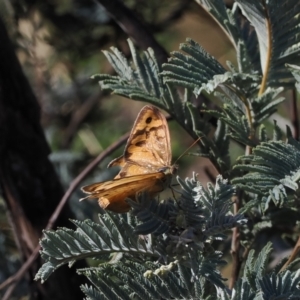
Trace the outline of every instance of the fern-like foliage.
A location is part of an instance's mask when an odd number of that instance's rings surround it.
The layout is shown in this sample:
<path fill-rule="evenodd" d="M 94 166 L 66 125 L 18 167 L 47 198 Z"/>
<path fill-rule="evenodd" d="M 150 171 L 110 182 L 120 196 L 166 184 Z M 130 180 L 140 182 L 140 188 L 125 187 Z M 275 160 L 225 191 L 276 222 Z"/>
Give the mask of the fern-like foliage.
<path fill-rule="evenodd" d="M 100 74 L 94 75 L 93 78 L 99 80 L 100 85 L 103 90 L 109 89 L 115 92 L 113 93 L 135 100 L 143 100 L 158 106 L 162 106 L 161 101 L 163 101 L 164 107 L 169 107 L 169 103 L 165 102 L 164 95 L 167 91 L 166 87 L 163 86 L 162 81 L 159 75 L 161 71 L 160 67 L 156 60 L 152 49 L 145 51 L 143 56 L 136 53 L 136 49 L 131 41 L 127 40 L 132 54 L 134 66 L 132 66 L 121 52 L 116 47 L 111 47 L 111 52 L 107 51 L 103 51 L 103 52 L 119 76 L 115 76 Z"/>
<path fill-rule="evenodd" d="M 274 0 L 270 1 L 265 1 L 261 0 L 257 1 L 236 0 L 231 11 L 226 9 L 224 2 L 220 0 L 213 1 L 209 0 L 196 0 L 213 16 L 228 35 L 236 48 L 240 72 L 254 73 L 263 74 L 261 94 L 266 88 L 266 86 L 287 86 L 291 87 L 293 83 L 293 79 L 290 73 L 285 67 L 285 63 L 293 64 L 299 61 L 299 46 L 300 38 L 298 34 L 299 28 L 298 14 L 300 13 L 300 4 L 289 0 L 281 1 Z M 238 14 L 238 6 L 247 20 L 243 23 Z M 250 29 L 249 22 L 254 26 L 255 33 Z M 260 56 L 260 71 L 258 68 L 258 52 Z"/>
<path fill-rule="evenodd" d="M 269 140 L 265 124 L 284 99 L 280 95 L 284 88 L 292 87 L 296 80 L 296 88 L 300 91 L 300 67 L 293 64 L 299 61 L 300 39 L 299 28 L 300 3 L 294 1 L 262 0 L 253 1 L 236 0 L 231 10 L 225 8 L 224 0 L 196 0 L 214 17 L 235 47 L 237 66 L 228 61 L 226 69 L 198 43 L 190 39 L 180 45 L 180 51 L 172 52 L 169 61 L 162 66 L 158 64 L 151 48 L 139 54 L 132 42 L 128 40 L 133 62 L 129 62 L 120 51 L 113 47 L 104 53 L 116 72 L 116 76 L 100 74 L 93 77 L 99 80 L 101 88 L 134 100 L 144 101 L 164 109 L 194 138 L 200 137 L 201 155 L 209 159 L 222 176 L 217 176 L 215 184 L 202 185 L 195 176 L 184 180 L 177 178 L 179 184 L 178 199 L 157 200 L 142 192 L 128 201 L 132 209 L 130 214 L 119 216 L 105 213 L 99 217 L 100 225 L 88 220 L 83 222 L 75 221 L 76 230 L 61 228 L 56 231 L 46 231 L 41 242 L 44 264 L 35 277 L 43 282 L 59 267 L 64 264 L 72 265 L 78 259 L 90 258 L 99 259 L 99 266 L 77 271 L 89 279 L 93 286 L 82 286 L 82 290 L 88 299 L 221 299 L 225 300 L 274 299 L 300 299 L 299 288 L 299 271 L 294 272 L 291 267 L 280 273 L 278 267 L 267 273 L 272 246 L 268 243 L 256 256 L 253 250 L 243 252 L 248 254 L 245 264 L 239 269 L 239 257 L 233 257 L 237 274 L 240 270 L 240 276 L 232 290 L 227 290 L 219 268 L 227 263 L 223 260 L 223 253 L 217 248 L 219 241 L 225 241 L 229 230 L 238 226 L 233 242 L 248 247 L 255 245 L 256 237 L 267 229 L 282 241 L 282 223 L 289 229 L 296 227 L 299 217 L 300 143 L 292 137 L 291 130 L 287 128 L 287 141 L 283 143 L 283 133 L 274 120 L 273 139 Z M 234 158 L 229 150 L 231 139 L 246 149 L 247 155 L 240 157 L 234 167 L 231 162 Z M 208 103 L 196 105 L 195 99 L 204 93 L 208 96 L 213 93 L 217 100 L 213 106 Z M 212 128 L 208 121 L 212 118 L 218 119 L 216 128 Z M 233 206 L 241 211 L 232 215 Z M 237 196 L 233 184 L 240 188 Z M 242 246 L 236 254 L 242 253 Z M 248 214 L 248 223 L 244 214 Z M 223 178 L 230 178 L 230 183 Z M 109 263 L 101 263 L 110 259 Z"/>
<path fill-rule="evenodd" d="M 224 288 L 223 279 L 218 268 L 226 263 L 222 259 L 222 252 L 212 249 L 212 241 L 224 238 L 224 232 L 237 225 L 245 223 L 245 218 L 238 214 L 233 216 L 230 212 L 232 203 L 231 199 L 235 189 L 219 176 L 215 185 L 208 184 L 207 189 L 203 187 L 195 176 L 190 179 L 182 180 L 178 178 L 181 188 L 180 197 L 177 201 L 171 200 L 159 202 L 143 193 L 138 197 L 137 202 L 128 201 L 132 206 L 138 221 L 130 222 L 127 217 L 104 214 L 100 216 L 100 225 L 88 220 L 83 222 L 72 221 L 77 227 L 76 231 L 64 228 L 53 231 L 46 231 L 41 241 L 42 251 L 42 256 L 45 261 L 35 278 L 45 281 L 55 269 L 67 263 L 71 266 L 74 261 L 89 257 L 99 259 L 106 257 L 111 254 L 117 254 L 118 259 L 112 259 L 110 264 L 103 264 L 96 268 L 79 271 L 86 275 L 97 288 L 81 287 L 87 296 L 93 299 L 98 299 L 103 296 L 108 297 L 124 297 L 134 293 L 139 295 L 148 294 L 149 298 L 154 295 L 167 298 L 193 297 L 205 292 L 201 290 L 201 282 Z M 140 223 L 134 228 L 130 223 Z M 120 286 L 120 282 L 127 283 Z M 160 291 L 157 286 L 162 286 Z"/>
<path fill-rule="evenodd" d="M 292 63 L 299 59 L 299 35 L 295 33 L 298 31 L 298 15 L 300 11 L 300 4 L 294 4 L 290 1 L 279 2 L 275 0 L 266 2 L 261 0 L 254 3 L 242 0 L 236 1 L 231 11 L 226 9 L 223 1 L 198 0 L 197 2 L 203 6 L 211 14 L 229 36 L 237 51 L 238 71 L 233 65 L 228 63 L 230 71 L 226 71 L 222 66 L 199 45 L 190 39 L 179 48 L 186 53 L 174 52 L 168 63 L 163 65 L 163 72 L 164 82 L 172 85 L 183 86 L 198 95 L 203 91 L 210 93 L 218 91 L 217 97 L 224 103 L 222 110 L 207 110 L 208 114 L 220 119 L 228 125 L 230 130 L 229 135 L 240 143 L 252 147 L 256 145 L 255 136 L 257 127 L 274 113 L 283 99 L 277 95 L 282 91 L 282 86 L 291 87 L 294 83 L 294 78 L 286 67 L 285 63 Z M 247 19 L 243 22 L 239 14 L 239 7 Z M 258 48 L 260 52 L 260 69 L 258 69 Z M 280 25 L 283 20 L 286 21 L 284 28 Z M 254 29 L 250 29 L 250 23 L 254 25 Z M 284 14 L 281 13 L 284 7 Z"/>
<path fill-rule="evenodd" d="M 104 265 L 100 267 L 87 270 L 80 270 L 79 273 L 87 276 L 94 286 L 90 287 L 86 285 L 81 287 L 88 299 L 130 299 L 134 298 L 151 299 L 190 299 L 194 298 L 203 299 L 207 299 L 204 295 L 203 283 L 199 280 L 192 282 L 190 280 L 191 274 L 189 268 L 173 264 L 157 272 L 150 271 L 157 269 L 157 265 L 151 262 L 137 263 L 127 261 L 111 265 Z"/>
<path fill-rule="evenodd" d="M 157 106 L 165 110 L 195 139 L 201 137 L 200 143 L 202 150 L 202 155 L 208 157 L 219 171 L 223 173 L 227 172 L 230 166 L 228 156 L 229 142 L 224 143 L 220 149 L 214 139 L 209 139 L 208 134 L 210 130 L 210 126 L 206 119 L 201 117 L 199 109 L 191 103 L 192 95 L 188 88 L 183 95 L 178 91 L 173 82 L 168 83 L 168 77 L 164 76 L 165 73 L 158 64 L 151 48 L 139 55 L 130 39 L 128 41 L 134 64 L 130 64 L 126 58 L 116 48 L 112 47 L 110 51 L 103 51 L 106 56 L 118 75 L 116 76 L 102 74 L 94 75 L 94 78 L 98 80 L 102 89 L 112 91 L 116 94 L 124 96 L 134 100 L 144 101 Z M 202 62 L 197 68 L 197 72 L 203 69 L 199 75 L 199 82 L 197 78 L 194 86 L 198 88 L 200 83 L 212 79 L 214 74 L 224 73 L 225 69 L 215 60 L 208 55 L 199 45 L 190 40 L 191 45 L 182 46 L 192 54 L 195 54 L 197 59 L 203 55 Z M 214 66 L 214 70 L 207 64 L 208 59 Z M 220 159 L 224 156 L 224 160 Z M 193 65 L 198 65 L 193 62 Z M 191 87 L 191 85 L 186 86 Z"/>
<path fill-rule="evenodd" d="M 98 80 L 100 85 L 103 90 L 109 90 L 116 94 L 135 100 L 144 101 L 157 106 L 165 110 L 173 116 L 178 122 L 191 136 L 196 137 L 193 127 L 193 122 L 190 115 L 190 111 L 176 89 L 168 84 L 164 84 L 160 74 L 162 71 L 161 67 L 156 60 L 152 49 L 149 49 L 141 54 L 137 53 L 137 51 L 130 39 L 128 42 L 133 60 L 132 65 L 116 47 L 111 47 L 111 51 L 103 51 L 105 55 L 118 75 L 116 76 L 101 74 L 93 75 L 94 79 Z M 197 119 L 197 131 L 204 133 L 208 133 L 210 127 L 204 122 L 200 119 Z M 190 99 L 190 95 L 186 94 L 187 99 Z"/>
<path fill-rule="evenodd" d="M 221 120 L 227 124 L 230 130 L 229 135 L 240 143 L 251 147 L 255 146 L 254 138 L 257 127 L 274 113 L 279 105 L 284 99 L 278 96 L 283 88 L 269 88 L 265 89 L 259 93 L 259 89 L 261 81 L 261 76 L 255 71 L 247 73 L 243 73 L 236 71 L 232 64 L 228 64 L 230 71 L 226 72 L 224 68 L 198 44 L 190 39 L 185 44 L 181 44 L 180 49 L 187 53 L 174 52 L 168 63 L 163 65 L 163 70 L 164 82 L 173 85 L 179 85 L 191 90 L 198 96 L 203 91 L 210 93 L 217 91 L 216 96 L 224 103 L 222 109 L 214 110 L 204 110 L 202 111 Z M 192 112 L 193 120 L 197 119 L 197 112 Z M 199 126 L 193 126 L 195 133 Z M 210 149 L 214 149 L 214 145 L 209 144 Z M 211 155 L 211 161 L 215 156 Z M 223 167 L 221 170 L 226 171 Z"/>
<path fill-rule="evenodd" d="M 137 53 L 137 51 L 131 40 L 128 38 L 128 42 L 132 55 L 133 63 L 131 64 L 117 48 L 111 46 L 111 51 L 103 51 L 105 55 L 118 75 L 116 76 L 101 74 L 94 75 L 93 78 L 99 81 L 100 86 L 104 90 L 108 90 L 112 91 L 116 94 L 135 100 L 144 101 L 157 106 L 169 112 L 194 138 L 196 136 L 192 130 L 192 122 L 189 113 L 177 90 L 166 84 L 164 84 L 160 74 L 162 71 L 161 67 L 158 63 L 151 48 L 141 54 Z M 197 120 L 198 130 L 204 133 L 208 132 L 209 128 L 205 123 Z"/>
<path fill-rule="evenodd" d="M 276 111 L 277 107 L 285 98 L 278 96 L 282 89 L 267 89 L 263 95 L 251 97 L 239 97 L 230 90 L 230 89 L 223 87 L 224 94 L 218 94 L 220 99 L 224 102 L 222 111 L 217 111 L 207 110 L 206 113 L 215 117 L 227 124 L 230 130 L 227 134 L 234 139 L 243 144 L 253 147 L 257 144 L 253 139 L 253 134 L 259 125 Z"/>
<path fill-rule="evenodd" d="M 215 186 L 208 184 L 207 189 L 202 186 L 194 174 L 193 178 L 183 181 L 178 176 L 177 180 L 181 188 L 180 192 L 181 196 L 176 202 L 159 202 L 154 199 L 150 201 L 148 194 L 143 194 L 139 197 L 137 202 L 130 200 L 128 202 L 133 208 L 133 212 L 142 223 L 135 227 L 135 231 L 140 234 L 147 234 L 152 233 L 157 235 L 168 232 L 178 232 L 178 242 L 182 238 L 192 239 L 189 242 L 195 241 L 204 243 L 207 240 L 214 239 L 215 234 L 219 235 L 222 231 L 229 229 L 245 222 L 245 218 L 241 215 L 231 215 L 230 211 L 232 203 L 231 199 L 235 191 L 234 187 L 230 185 L 220 176 L 217 177 Z"/>
<path fill-rule="evenodd" d="M 238 160 L 244 162 L 244 164 L 239 164 L 234 167 L 240 170 L 248 173 L 242 177 L 234 179 L 231 181 L 246 191 L 263 196 L 263 210 L 267 209 L 270 201 L 272 201 L 276 206 L 281 207 L 285 206 L 288 207 L 293 205 L 295 200 L 293 196 L 297 196 L 298 184 L 300 176 L 300 143 L 293 139 L 291 137 L 287 143 L 279 140 L 263 142 L 252 150 L 254 154 L 242 157 Z"/>
<path fill-rule="evenodd" d="M 179 86 L 183 86 L 190 89 L 196 89 L 204 83 L 210 80 L 216 75 L 225 73 L 225 70 L 219 62 L 210 55 L 197 43 L 191 39 L 187 39 L 187 42 L 180 45 L 180 49 L 188 54 L 186 55 L 180 52 L 171 52 L 172 56 L 168 63 L 164 64 L 163 68 L 164 70 L 163 74 L 165 83 L 170 83 Z"/>
<path fill-rule="evenodd" d="M 159 236 L 153 238 L 156 244 L 161 246 L 165 245 L 168 257 L 177 257 L 178 262 L 188 266 L 192 268 L 195 277 L 204 276 L 218 286 L 221 286 L 221 278 L 212 266 L 216 263 L 215 267 L 224 263 L 221 259 L 221 253 L 213 252 L 208 256 L 204 256 L 200 253 L 210 246 L 211 241 L 216 240 L 220 240 L 225 237 L 224 232 L 238 225 L 245 223 L 245 219 L 241 214 L 233 215 L 230 212 L 232 204 L 231 199 L 234 193 L 234 188 L 219 176 L 214 187 L 209 183 L 206 190 L 195 177 L 184 181 L 178 178 L 178 181 L 181 187 L 181 196 L 177 201 L 177 205 L 174 203 L 160 203 L 156 201 L 150 201 L 144 194 L 137 203 L 130 201 L 129 202 L 134 208 L 133 213 L 136 214 L 141 223 L 136 227 L 136 231 L 140 234 L 147 234 L 152 233 Z M 169 233 L 166 235 L 158 235 L 162 233 Z M 202 269 L 198 268 L 202 265 Z"/>
<path fill-rule="evenodd" d="M 300 51 L 299 20 L 300 4 L 295 2 L 286 0 L 282 1 L 272 0 L 274 1 L 260 1 L 250 2 L 246 0 L 236 0 L 244 15 L 251 23 L 254 27 L 258 37 L 261 63 L 264 80 L 269 86 L 284 86 L 293 84 L 293 78 L 285 66 L 286 62 L 292 64 L 299 61 Z"/>
<path fill-rule="evenodd" d="M 236 3 L 233 4 L 232 10 L 227 10 L 224 1 L 220 0 L 213 1 L 207 0 L 196 0 L 197 4 L 198 3 L 211 14 L 227 34 L 234 46 L 237 52 L 237 60 L 240 73 L 246 73 L 261 74 L 261 71 L 259 59 L 259 53 L 258 40 L 255 32 L 252 28 L 248 20 L 242 20 L 240 17 L 238 7 Z"/>
<path fill-rule="evenodd" d="M 219 289 L 220 299 L 240 300 L 263 299 L 261 300 L 274 299 L 299 299 L 300 295 L 299 285 L 300 281 L 300 276 L 299 278 L 300 271 L 293 272 L 288 270 L 280 273 L 276 273 L 273 271 L 267 274 L 266 267 L 272 251 L 271 243 L 268 243 L 257 256 L 257 258 L 254 257 L 254 250 L 251 250 L 248 256 L 242 277 L 237 283 L 231 295 L 230 295 L 224 290 Z"/>
<path fill-rule="evenodd" d="M 62 228 L 55 231 L 45 231 L 44 236 L 40 243 L 43 249 L 41 256 L 46 262 L 40 269 L 36 276 L 36 280 L 40 279 L 43 282 L 59 267 L 65 264 L 72 265 L 77 260 L 90 257 L 97 258 L 116 252 L 123 253 L 132 251 L 138 256 L 138 252 L 157 257 L 161 255 L 144 239 L 136 239 L 133 232 L 134 228 L 121 217 L 104 214 L 99 218 L 100 224 L 95 223 L 90 220 L 82 221 L 72 221 L 77 227 L 76 231 L 65 228 Z"/>
<path fill-rule="evenodd" d="M 290 71 L 294 77 L 296 81 L 296 82 L 295 86 L 299 94 L 300 90 L 300 67 L 296 65 L 287 64 L 287 67 Z"/>
<path fill-rule="evenodd" d="M 143 193 L 137 197 L 136 201 L 129 199 L 127 201 L 131 206 L 133 210 L 133 214 L 137 216 L 137 218 L 143 222 L 135 227 L 135 232 L 138 234 L 142 234 L 144 235 L 149 234 L 160 235 L 167 232 L 171 230 L 170 216 L 175 209 L 174 201 L 163 201 L 159 202 L 158 199 L 153 198 L 151 199 L 148 193 Z"/>

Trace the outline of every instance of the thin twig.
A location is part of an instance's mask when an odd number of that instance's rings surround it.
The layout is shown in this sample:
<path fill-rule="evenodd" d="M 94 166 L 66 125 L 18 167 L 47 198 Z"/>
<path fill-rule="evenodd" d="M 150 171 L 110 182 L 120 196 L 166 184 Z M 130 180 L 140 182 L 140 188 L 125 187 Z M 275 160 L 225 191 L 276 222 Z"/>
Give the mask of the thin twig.
<path fill-rule="evenodd" d="M 232 263 L 232 269 L 229 287 L 232 290 L 233 287 L 238 278 L 241 267 L 240 250 L 240 236 L 239 227 L 234 227 L 233 230 L 231 248 L 231 253 L 233 262 Z M 237 214 L 240 207 L 240 201 L 241 197 L 236 197 L 234 204 L 234 215 L 236 215 Z"/>
<path fill-rule="evenodd" d="M 3 299 L 9 299 L 14 289 L 17 285 L 17 284 L 23 277 L 32 264 L 33 263 L 34 263 L 38 256 L 39 255 L 40 245 L 38 244 L 30 256 L 27 260 L 18 271 L 17 273 L 12 276 L 11 276 L 0 285 L 0 290 L 4 289 L 5 288 L 10 285 L 12 286 L 6 291 L 6 292 L 3 297 Z"/>
<path fill-rule="evenodd" d="M 81 105 L 74 111 L 71 117 L 71 119 L 66 129 L 64 134 L 64 138 L 62 142 L 62 147 L 64 148 L 68 148 L 75 134 L 78 130 L 79 125 L 82 124 L 83 120 L 99 101 L 99 100 L 103 94 L 103 90 L 99 92 L 95 93 L 83 101 Z"/>
<path fill-rule="evenodd" d="M 3 298 L 1 299 L 4 300 L 9 300 L 12 293 L 16 287 L 17 283 L 16 282 L 11 285 L 10 286 L 7 290 Z"/>
<path fill-rule="evenodd" d="M 167 62 L 169 56 L 165 49 L 156 41 L 153 35 L 141 19 L 137 18 L 136 14 L 135 14 L 126 6 L 125 6 L 123 1 L 117 0 L 94 0 L 94 2 L 99 4 L 105 9 L 108 14 L 119 26 L 135 43 L 137 45 L 144 50 L 145 50 L 151 47 L 154 51 L 156 58 L 160 64 Z"/>
<path fill-rule="evenodd" d="M 292 122 L 294 129 L 294 138 L 297 140 L 299 140 L 299 122 L 297 106 L 297 93 L 295 89 L 293 89 L 292 100 Z"/>
<path fill-rule="evenodd" d="M 297 242 L 292 252 L 292 253 L 287 261 L 282 267 L 279 272 L 280 272 L 284 271 L 291 262 L 294 261 L 298 254 L 299 254 L 300 250 L 300 237 L 299 237 Z"/>
<path fill-rule="evenodd" d="M 46 231 L 52 228 L 54 223 L 61 212 L 62 209 L 66 202 L 73 192 L 84 178 L 102 161 L 109 155 L 115 151 L 117 149 L 124 143 L 125 143 L 129 136 L 129 133 L 125 133 L 121 138 L 111 145 L 104 151 L 85 168 L 72 182 L 69 187 L 56 209 L 49 220 L 49 221 L 46 227 Z"/>
<path fill-rule="evenodd" d="M 297 106 L 297 93 L 295 89 L 293 89 L 292 100 L 292 107 L 293 105 L 292 114 L 292 123 L 294 127 L 294 138 L 297 140 L 299 140 L 299 130 L 300 130 L 299 126 L 299 122 Z M 280 272 L 284 271 L 291 262 L 296 258 L 300 251 L 300 237 L 299 237 L 297 242 L 292 252 L 292 253 L 287 261 L 282 267 L 280 270 Z"/>
<path fill-rule="evenodd" d="M 231 253 L 233 261 L 232 264 L 232 268 L 231 277 L 229 285 L 230 290 L 234 288 L 235 283 L 238 279 L 242 264 L 242 259 L 240 256 L 240 232 L 238 227 L 234 227 L 233 230 L 232 240 L 231 247 Z M 243 191 L 239 191 L 239 193 L 234 203 L 234 214 L 236 215 L 241 207 L 242 203 L 241 203 L 243 196 Z M 252 153 L 252 147 L 246 146 L 245 154 L 248 156 Z M 253 140 L 254 136 L 253 134 L 252 138 Z"/>
<path fill-rule="evenodd" d="M 109 155 L 112 153 L 124 143 L 125 143 L 129 136 L 129 133 L 126 133 L 117 141 L 111 145 L 96 158 L 75 178 L 70 185 L 60 202 L 51 216 L 46 227 L 46 231 L 52 228 L 67 201 L 73 192 L 84 178 L 102 161 Z M 32 264 L 37 258 L 40 250 L 40 245 L 37 245 L 30 256 L 27 260 L 22 266 L 17 273 L 10 277 L 1 284 L 0 285 L 0 290 L 1 290 L 12 284 L 16 285 L 23 277 Z M 9 296 L 13 291 L 12 287 L 5 294 L 3 299 L 10 299 L 6 296 Z M 7 293 L 11 293 L 8 295 Z"/>

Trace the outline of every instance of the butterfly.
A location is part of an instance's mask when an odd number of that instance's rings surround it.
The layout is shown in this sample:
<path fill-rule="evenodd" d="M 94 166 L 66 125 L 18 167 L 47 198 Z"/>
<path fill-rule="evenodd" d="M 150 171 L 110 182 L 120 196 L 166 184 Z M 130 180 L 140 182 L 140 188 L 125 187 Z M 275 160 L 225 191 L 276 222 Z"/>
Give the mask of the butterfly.
<path fill-rule="evenodd" d="M 83 200 L 89 198 L 97 198 L 99 206 L 104 209 L 119 213 L 129 212 L 130 206 L 125 200 L 128 198 L 135 199 L 137 194 L 144 191 L 153 196 L 162 191 L 170 185 L 172 176 L 177 170 L 176 166 L 171 165 L 172 155 L 171 150 L 169 128 L 165 117 L 156 107 L 147 105 L 140 110 L 127 141 L 123 155 L 113 160 L 109 163 L 108 167 L 117 166 L 122 167 L 117 176 L 112 180 L 96 183 L 82 187 L 82 191 L 88 194 Z"/>

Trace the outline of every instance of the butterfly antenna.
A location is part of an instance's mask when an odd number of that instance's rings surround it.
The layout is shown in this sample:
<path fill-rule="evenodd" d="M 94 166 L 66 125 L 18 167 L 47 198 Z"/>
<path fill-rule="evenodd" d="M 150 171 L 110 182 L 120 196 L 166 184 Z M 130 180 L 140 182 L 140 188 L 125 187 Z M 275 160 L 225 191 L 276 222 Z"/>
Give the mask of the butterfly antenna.
<path fill-rule="evenodd" d="M 201 137 L 197 137 L 199 138 L 193 142 L 182 154 L 178 157 L 174 163 L 174 165 L 176 164 L 179 159 L 187 153 L 187 151 L 189 151 L 195 144 L 201 140 Z"/>

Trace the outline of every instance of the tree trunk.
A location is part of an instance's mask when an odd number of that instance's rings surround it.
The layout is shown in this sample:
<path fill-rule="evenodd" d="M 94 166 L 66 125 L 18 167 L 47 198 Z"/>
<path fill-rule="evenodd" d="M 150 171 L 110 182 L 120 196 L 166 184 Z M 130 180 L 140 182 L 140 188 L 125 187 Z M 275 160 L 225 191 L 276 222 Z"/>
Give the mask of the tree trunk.
<path fill-rule="evenodd" d="M 50 151 L 40 124 L 40 108 L 27 79 L 24 75 L 2 20 L 0 19 L 0 142 L 0 183 L 17 244 L 23 260 L 27 259 L 37 244 L 43 229 L 46 225 L 49 218 L 62 197 L 64 192 L 53 167 L 48 158 Z M 66 266 L 61 268 L 54 273 L 44 285 L 32 281 L 35 274 L 42 263 L 39 259 L 30 269 L 28 276 L 32 299 L 53 299 L 57 300 L 82 299 L 83 295 L 78 286 L 86 279 L 77 275 L 75 271 L 76 265 L 71 270 Z M 73 217 L 69 207 L 65 207 L 55 225 L 68 227 L 72 226 L 68 219 Z M 83 261 L 80 267 L 85 266 Z"/>

